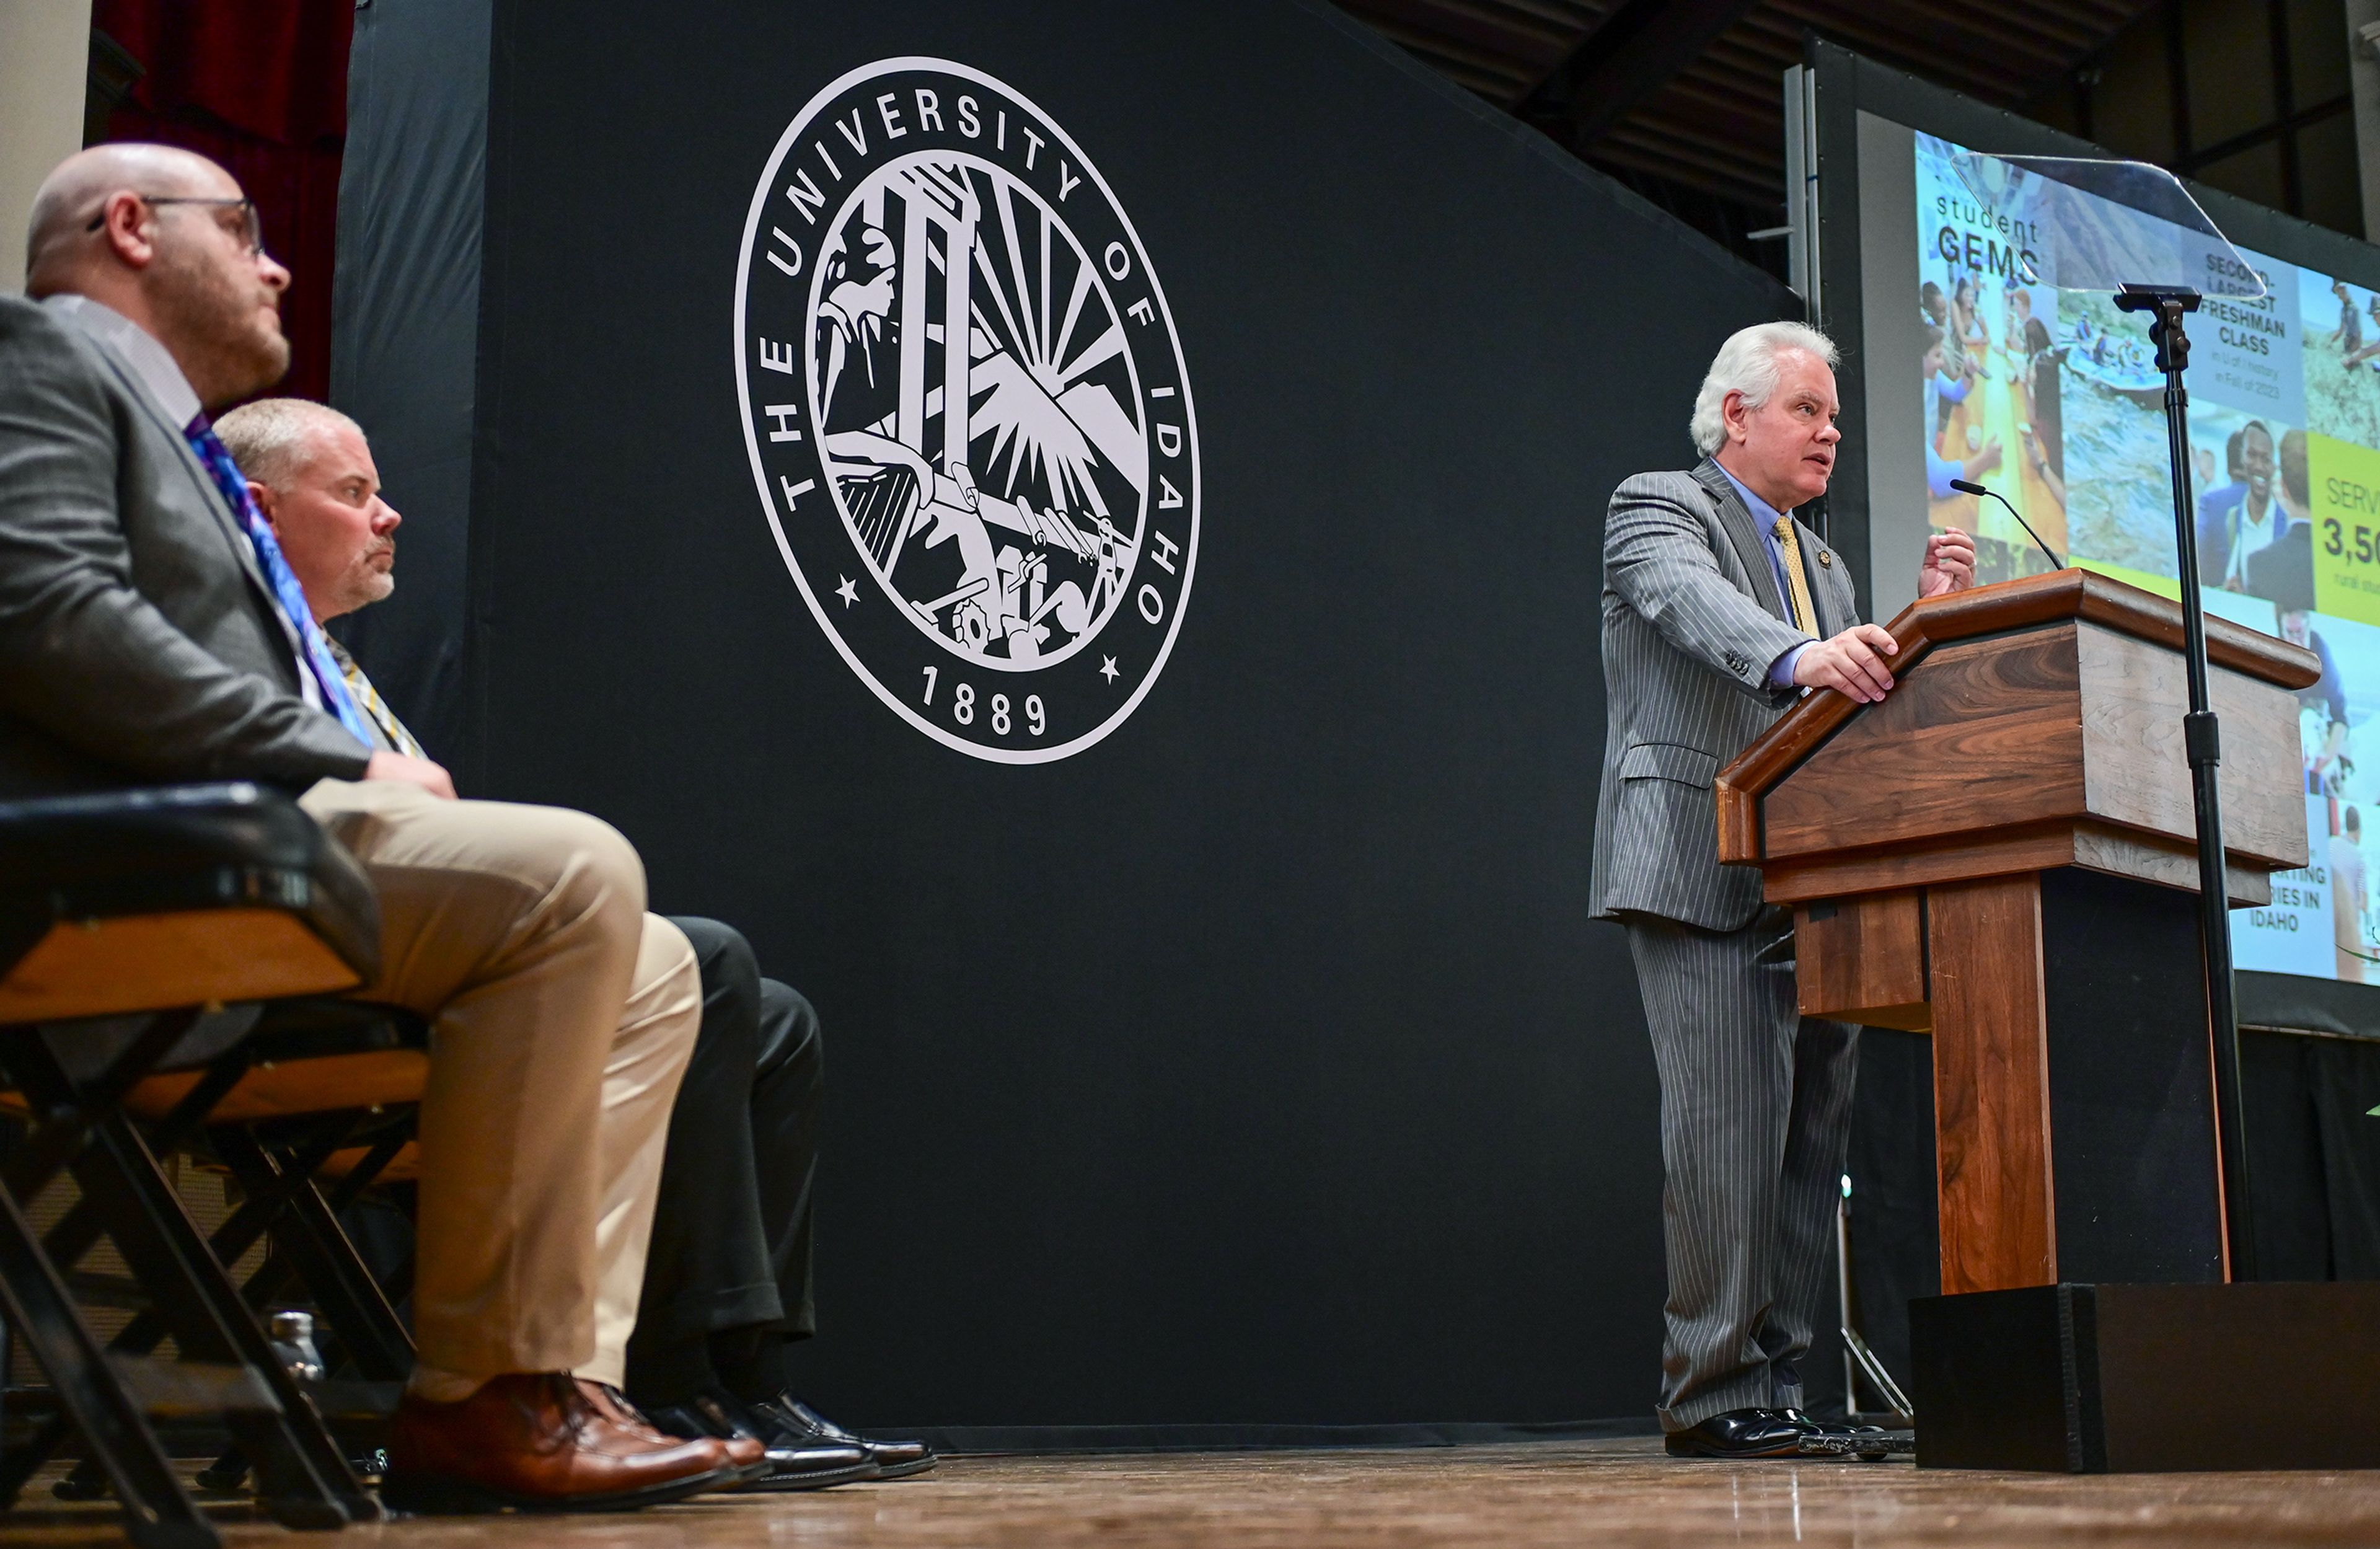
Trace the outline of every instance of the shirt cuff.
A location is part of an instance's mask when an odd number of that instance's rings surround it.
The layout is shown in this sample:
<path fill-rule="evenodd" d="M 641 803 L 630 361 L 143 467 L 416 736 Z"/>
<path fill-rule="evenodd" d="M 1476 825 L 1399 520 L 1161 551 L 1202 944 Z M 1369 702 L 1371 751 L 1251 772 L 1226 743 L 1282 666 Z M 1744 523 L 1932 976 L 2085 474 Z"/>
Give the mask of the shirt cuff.
<path fill-rule="evenodd" d="M 1767 681 L 1771 689 L 1785 689 L 1795 686 L 1794 674 L 1799 656 L 1814 640 L 1804 640 L 1789 648 L 1778 657 L 1769 668 Z"/>

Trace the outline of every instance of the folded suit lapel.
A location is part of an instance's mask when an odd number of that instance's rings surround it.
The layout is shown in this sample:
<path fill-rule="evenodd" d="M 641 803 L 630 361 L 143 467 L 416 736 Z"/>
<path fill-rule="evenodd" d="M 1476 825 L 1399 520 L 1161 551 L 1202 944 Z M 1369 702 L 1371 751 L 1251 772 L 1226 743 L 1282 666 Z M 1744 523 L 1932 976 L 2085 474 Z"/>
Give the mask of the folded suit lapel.
<path fill-rule="evenodd" d="M 123 383 L 135 405 L 152 424 L 159 428 L 176 449 L 187 475 L 191 479 L 201 504 L 226 540 L 247 578 L 272 612 L 278 610 L 278 603 L 258 558 L 254 547 L 237 513 L 230 510 L 223 494 L 181 427 L 172 426 L 154 404 L 146 389 L 115 359 L 112 350 L 98 351 L 109 370 Z"/>
<path fill-rule="evenodd" d="M 1692 474 L 1717 501 L 1722 525 L 1752 582 L 1755 597 L 1767 612 L 1783 622 L 1792 623 L 1791 611 L 1777 587 L 1774 568 L 1752 517 L 1726 475 L 1713 459 L 1706 458 Z"/>

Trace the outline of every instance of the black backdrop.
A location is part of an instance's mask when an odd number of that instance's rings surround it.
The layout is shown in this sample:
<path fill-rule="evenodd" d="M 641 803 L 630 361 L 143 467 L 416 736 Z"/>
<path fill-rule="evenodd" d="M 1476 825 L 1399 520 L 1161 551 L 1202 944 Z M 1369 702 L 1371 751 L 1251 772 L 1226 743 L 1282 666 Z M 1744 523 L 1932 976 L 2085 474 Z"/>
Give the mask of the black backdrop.
<path fill-rule="evenodd" d="M 470 793 L 580 805 L 622 826 L 647 857 L 655 908 L 726 918 L 821 1008 L 832 1071 L 820 1241 L 821 1336 L 803 1356 L 806 1390 L 852 1422 L 985 1426 L 1542 1422 L 1649 1413 L 1662 1298 L 1655 1084 L 1624 943 L 1585 903 L 1603 714 L 1597 638 L 1602 505 L 1625 473 L 1690 459 L 1683 422 L 1702 367 L 1728 331 L 1797 310 L 1791 295 L 1317 4 L 1243 3 L 498 4 L 489 43 L 446 1 L 378 0 L 358 37 L 389 133 L 350 136 L 350 191 L 394 184 L 419 136 L 486 120 L 484 259 L 468 230 L 440 245 L 346 215 L 342 270 L 413 275 L 390 295 L 480 293 L 471 446 L 443 445 L 417 414 L 410 457 L 469 456 L 468 497 L 382 453 L 392 496 L 455 564 L 384 606 L 406 628 L 357 639 L 403 710 L 452 727 Z M 956 59 L 1007 80 L 1072 133 L 1128 211 L 1167 292 L 1198 405 L 1205 494 L 1197 579 L 1170 664 L 1142 707 L 1103 743 L 1055 765 L 989 765 L 934 744 L 877 702 L 807 613 L 764 524 L 738 425 L 730 319 L 742 219 L 771 147 L 814 91 L 856 65 L 903 54 Z M 472 400 L 460 348 L 412 350 L 375 287 L 342 285 L 344 349 L 341 400 L 367 423 L 425 392 Z M 420 668 L 464 646 L 460 703 Z"/>

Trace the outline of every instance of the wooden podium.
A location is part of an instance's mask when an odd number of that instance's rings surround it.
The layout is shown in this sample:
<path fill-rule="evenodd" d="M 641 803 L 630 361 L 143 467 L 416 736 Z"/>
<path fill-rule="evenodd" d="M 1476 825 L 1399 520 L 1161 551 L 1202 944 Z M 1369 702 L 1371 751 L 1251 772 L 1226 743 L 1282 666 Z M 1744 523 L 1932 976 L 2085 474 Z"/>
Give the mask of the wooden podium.
<path fill-rule="evenodd" d="M 1719 859 L 1760 865 L 1768 901 L 1793 906 L 1802 1012 L 1933 1035 L 1944 1317 L 1921 1301 L 1914 1327 L 1954 1329 L 1917 1359 L 1920 1462 L 2083 1468 L 2245 1466 L 2230 1419 L 2156 1417 L 2151 1442 L 2105 1424 L 2091 1316 L 2075 1313 L 2076 1295 L 2147 1331 L 2138 1306 L 2184 1307 L 2180 1316 L 2201 1349 L 2173 1360 L 2217 1363 L 2200 1287 L 2230 1309 L 2217 1158 L 2211 1043 L 2199 949 L 2192 792 L 2181 739 L 2186 691 L 2180 605 L 2098 574 L 2070 569 L 1916 603 L 1893 621 L 1895 688 L 1881 703 L 1863 706 L 1831 690 L 1812 694 L 1718 774 Z M 2221 792 L 2233 903 L 2269 903 L 2269 874 L 2309 860 L 2296 690 L 2317 680 L 2317 658 L 2275 638 L 2208 617 L 2211 701 L 2222 726 Z M 2251 1364 L 2262 1365 L 2250 1329 L 2270 1308 L 2232 1319 Z M 2010 1451 L 2019 1409 L 2041 1433 Z M 2032 1364 L 2031 1398 L 2002 1392 Z M 2170 1288 L 2164 1301 L 2093 1294 Z"/>
<path fill-rule="evenodd" d="M 2224 1279 L 2209 1041 L 2197 944 L 2195 821 L 2180 729 L 2186 701 L 2180 605 L 2095 573 L 2070 569 L 1916 603 L 1893 622 L 1895 689 L 1867 707 L 1829 690 L 1810 695 L 1717 776 L 1720 860 L 1761 865 L 1767 899 L 1795 907 L 1800 1006 L 1803 1013 L 1934 1034 L 1943 1291 L 1952 1294 L 2073 1281 Z M 2221 790 L 2234 903 L 2269 902 L 2269 874 L 2309 860 L 2295 689 L 2319 676 L 2315 656 L 2275 638 L 2208 618 L 2211 700 L 2222 724 Z"/>

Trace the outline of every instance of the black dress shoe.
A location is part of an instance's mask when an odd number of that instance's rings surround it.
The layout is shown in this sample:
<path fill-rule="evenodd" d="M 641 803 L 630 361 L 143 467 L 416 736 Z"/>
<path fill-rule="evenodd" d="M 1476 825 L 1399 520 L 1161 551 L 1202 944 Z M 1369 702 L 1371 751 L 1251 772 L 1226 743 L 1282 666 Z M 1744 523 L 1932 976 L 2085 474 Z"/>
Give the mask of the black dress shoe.
<path fill-rule="evenodd" d="M 864 1445 L 832 1440 L 781 1438 L 778 1428 L 723 1389 L 706 1389 L 684 1403 L 643 1410 L 650 1422 L 667 1433 L 686 1437 L 756 1438 L 765 1445 L 767 1470 L 734 1487 L 743 1492 L 783 1492 L 816 1489 L 880 1477 L 877 1462 Z"/>
<path fill-rule="evenodd" d="M 919 1474 L 934 1467 L 938 1458 L 924 1443 L 917 1441 L 888 1441 L 861 1437 L 825 1419 L 787 1391 L 749 1407 L 761 1424 L 759 1434 L 772 1445 L 780 1444 L 812 1445 L 835 1444 L 856 1446 L 868 1452 L 879 1470 L 878 1477 L 890 1480 Z"/>
<path fill-rule="evenodd" d="M 1806 1427 L 1790 1418 L 1788 1412 L 1762 1408 L 1747 1408 L 1713 1416 L 1687 1429 L 1668 1433 L 1664 1446 L 1670 1456 L 1745 1460 L 1779 1458 L 1841 1457 L 1857 1450 L 1849 1435 L 1832 1436 Z"/>

